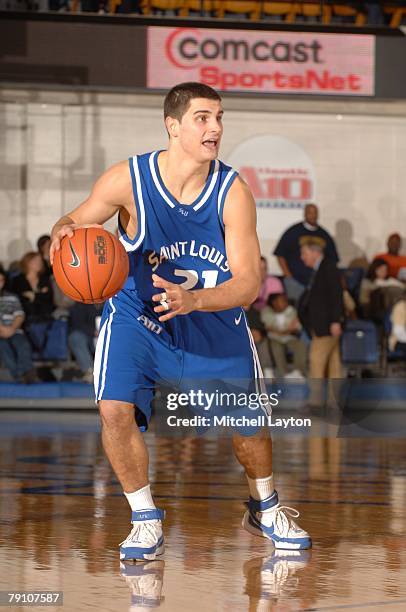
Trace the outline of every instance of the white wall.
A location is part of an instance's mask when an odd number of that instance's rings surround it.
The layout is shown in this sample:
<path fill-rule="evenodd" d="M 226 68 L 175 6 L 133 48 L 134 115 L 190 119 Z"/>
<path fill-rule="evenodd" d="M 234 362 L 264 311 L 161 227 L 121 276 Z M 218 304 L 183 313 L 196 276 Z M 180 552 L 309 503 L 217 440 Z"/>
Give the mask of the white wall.
<path fill-rule="evenodd" d="M 64 92 L 40 95 L 25 91 L 25 96 L 9 93 L 0 97 L 0 205 L 1 213 L 0 236 L 0 261 L 6 263 L 17 258 L 34 245 L 38 236 L 49 231 L 55 220 L 85 198 L 95 178 L 110 164 L 134 154 L 165 147 L 166 137 L 163 127 L 160 97 L 113 95 L 103 97 L 77 96 Z M 252 102 L 226 100 L 225 132 L 221 156 L 225 161 L 239 143 L 256 135 L 269 134 L 282 136 L 299 145 L 312 160 L 315 168 L 317 201 L 320 207 L 322 224 L 336 237 L 343 264 L 365 252 L 369 258 L 383 248 L 386 236 L 394 230 L 406 235 L 404 195 L 406 191 L 406 116 L 381 113 L 374 115 L 364 101 L 359 107 L 340 102 L 340 116 L 332 105 L 326 104 L 320 113 L 320 103 L 307 103 L 305 107 L 290 103 L 288 112 L 281 112 L 282 104 L 267 103 L 252 109 Z M 269 254 L 283 228 L 300 215 L 300 211 L 290 213 L 271 209 L 260 212 L 260 236 L 264 253 Z"/>

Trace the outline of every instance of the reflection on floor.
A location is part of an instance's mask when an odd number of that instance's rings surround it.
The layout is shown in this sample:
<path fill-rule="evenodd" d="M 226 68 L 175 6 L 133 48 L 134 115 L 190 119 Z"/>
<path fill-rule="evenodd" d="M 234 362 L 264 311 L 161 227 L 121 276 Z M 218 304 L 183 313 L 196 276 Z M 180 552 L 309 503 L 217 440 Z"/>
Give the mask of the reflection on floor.
<path fill-rule="evenodd" d="M 277 439 L 274 446 L 276 483 L 282 502 L 301 510 L 300 524 L 313 536 L 314 547 L 310 553 L 274 552 L 268 541 L 244 533 L 240 525 L 247 491 L 244 475 L 232 455 L 229 440 L 194 438 L 179 440 L 157 437 L 152 431 L 146 435 L 151 452 L 151 479 L 157 504 L 167 510 L 165 532 L 167 545 L 164 560 L 143 565 L 119 565 L 118 544 L 129 533 L 129 509 L 101 449 L 96 414 L 0 413 L 0 420 L 0 590 L 64 590 L 64 606 L 47 608 L 67 612 L 94 609 L 102 611 L 134 611 L 158 608 L 163 611 L 246 611 L 253 612 L 302 610 L 377 609 L 395 611 L 406 610 L 406 446 L 404 440 Z"/>

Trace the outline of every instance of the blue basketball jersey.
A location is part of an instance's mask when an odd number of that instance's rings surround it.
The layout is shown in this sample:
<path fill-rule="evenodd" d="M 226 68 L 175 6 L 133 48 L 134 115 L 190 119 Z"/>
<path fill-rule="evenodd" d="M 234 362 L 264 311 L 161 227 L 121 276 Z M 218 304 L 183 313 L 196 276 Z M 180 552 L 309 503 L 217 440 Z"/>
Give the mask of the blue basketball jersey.
<path fill-rule="evenodd" d="M 134 239 L 130 239 L 119 224 L 120 239 L 128 253 L 130 261 L 130 273 L 126 288 L 133 291 L 134 298 L 147 316 L 157 320 L 157 316 L 152 309 L 156 305 L 151 298 L 160 291 L 152 286 L 153 272 L 171 282 L 181 284 L 186 290 L 216 287 L 231 277 L 225 247 L 223 218 L 223 208 L 227 194 L 237 175 L 236 171 L 217 159 L 212 161 L 205 185 L 197 199 L 191 204 L 185 205 L 177 201 L 167 189 L 160 175 L 158 164 L 159 151 L 133 157 L 129 159 L 138 224 L 138 231 Z M 230 355 L 241 349 L 241 338 L 246 349 L 247 341 L 246 320 L 241 308 L 219 312 L 193 312 L 185 316 L 178 316 L 164 324 L 176 346 L 208 356 L 215 354 Z"/>
<path fill-rule="evenodd" d="M 163 291 L 153 287 L 152 278 L 153 272 L 171 282 L 181 284 L 187 290 L 215 287 L 231 278 L 225 247 L 224 225 L 222 220 L 224 203 L 228 192 L 237 175 L 235 171 L 218 160 L 212 161 L 206 182 L 198 198 L 190 206 L 179 203 L 166 188 L 160 176 L 157 160 L 158 151 L 130 158 L 130 168 L 138 225 L 137 235 L 131 240 L 119 224 L 120 240 L 127 250 L 130 262 L 130 273 L 125 287 L 106 302 L 96 349 L 95 362 L 95 389 L 97 400 L 108 399 L 132 403 L 138 407 L 137 422 L 145 430 L 151 415 L 151 404 L 156 384 L 164 382 L 184 390 L 200 387 L 195 381 L 204 379 L 207 388 L 208 381 L 223 381 L 236 380 L 238 388 L 248 389 L 251 380 L 261 378 L 261 370 L 253 339 L 248 328 L 244 310 L 240 307 L 218 312 L 205 312 L 195 311 L 161 323 L 155 311 L 152 296 Z"/>

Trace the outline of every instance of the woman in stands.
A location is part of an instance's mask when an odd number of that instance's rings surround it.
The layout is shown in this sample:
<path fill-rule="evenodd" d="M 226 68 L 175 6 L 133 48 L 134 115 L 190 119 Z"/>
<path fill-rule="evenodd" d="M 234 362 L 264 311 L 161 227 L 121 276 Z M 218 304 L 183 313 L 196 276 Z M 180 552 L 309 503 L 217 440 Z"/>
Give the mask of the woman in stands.
<path fill-rule="evenodd" d="M 385 310 L 391 306 L 394 300 L 398 299 L 400 291 L 400 294 L 405 286 L 401 281 L 389 276 L 388 266 L 385 260 L 381 259 L 375 259 L 370 266 L 366 278 L 362 280 L 360 291 L 360 304 L 366 316 L 372 316 L 371 309 L 376 311 L 377 301 L 382 302 L 381 308 Z M 380 290 L 378 295 L 376 290 Z M 379 298 L 379 301 L 373 298 Z"/>
<path fill-rule="evenodd" d="M 49 276 L 44 273 L 44 267 L 41 254 L 37 252 L 28 252 L 21 260 L 21 267 L 22 273 L 12 280 L 12 291 L 17 294 L 23 307 L 26 317 L 26 325 L 32 322 L 37 322 L 47 320 L 50 318 L 54 309 L 52 288 L 50 283 Z"/>

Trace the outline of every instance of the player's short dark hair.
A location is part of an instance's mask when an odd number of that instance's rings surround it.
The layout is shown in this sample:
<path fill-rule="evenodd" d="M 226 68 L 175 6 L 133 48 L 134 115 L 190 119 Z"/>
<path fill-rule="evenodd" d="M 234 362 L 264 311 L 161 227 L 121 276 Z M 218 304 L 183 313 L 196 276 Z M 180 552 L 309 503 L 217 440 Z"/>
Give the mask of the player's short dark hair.
<path fill-rule="evenodd" d="M 165 97 L 164 106 L 164 118 L 171 117 L 181 121 L 182 117 L 188 110 L 191 100 L 197 98 L 203 98 L 212 100 L 221 101 L 221 97 L 214 89 L 207 85 L 196 82 L 186 82 L 177 85 L 172 88 Z"/>

